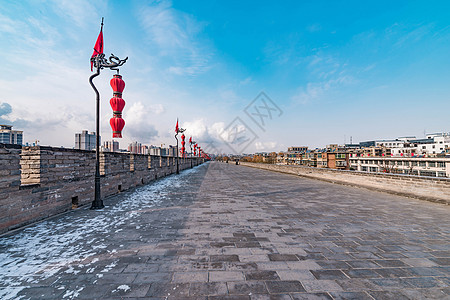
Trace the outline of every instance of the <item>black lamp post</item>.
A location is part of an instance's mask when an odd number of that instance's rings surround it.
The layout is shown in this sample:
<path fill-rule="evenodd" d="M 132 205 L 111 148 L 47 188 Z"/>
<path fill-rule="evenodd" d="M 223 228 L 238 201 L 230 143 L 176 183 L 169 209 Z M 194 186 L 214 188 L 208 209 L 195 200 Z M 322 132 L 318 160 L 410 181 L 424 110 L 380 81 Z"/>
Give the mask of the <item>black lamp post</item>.
<path fill-rule="evenodd" d="M 192 145 L 196 143 L 195 141 L 192 141 L 192 137 L 189 142 L 190 149 L 191 165 L 191 169 L 193 166 L 193 158 Z"/>
<path fill-rule="evenodd" d="M 100 156 L 100 126 L 99 122 L 100 118 L 100 95 L 98 91 L 93 82 L 94 78 L 100 75 L 100 70 L 106 68 L 113 70 L 119 71 L 118 67 L 122 66 L 126 62 L 128 57 L 122 60 L 112 54 L 109 58 L 109 62 L 105 59 L 105 54 L 101 53 L 90 59 L 96 69 L 96 73 L 90 76 L 89 81 L 96 94 L 96 163 L 95 170 L 94 201 L 92 202 L 91 209 L 101 209 L 105 207 L 101 198 L 100 179 L 100 162 L 99 164 Z M 103 27 L 103 17 L 101 26 Z"/>
<path fill-rule="evenodd" d="M 177 137 L 178 135 L 178 133 L 182 133 L 187 129 L 184 129 L 180 127 L 180 128 L 177 129 L 175 136 L 177 142 L 176 153 L 176 174 L 179 174 L 179 151 L 178 142 L 179 142 Z M 177 124 L 178 126 L 178 121 Z"/>

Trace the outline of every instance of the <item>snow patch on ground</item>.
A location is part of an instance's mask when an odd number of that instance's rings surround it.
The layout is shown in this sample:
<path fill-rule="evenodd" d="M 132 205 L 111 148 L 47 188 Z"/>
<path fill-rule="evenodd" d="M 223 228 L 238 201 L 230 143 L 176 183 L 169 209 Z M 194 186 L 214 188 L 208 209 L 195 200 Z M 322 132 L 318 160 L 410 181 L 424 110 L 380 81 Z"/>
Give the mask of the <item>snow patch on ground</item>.
<path fill-rule="evenodd" d="M 74 267 L 85 267 L 99 261 L 98 256 L 107 253 L 107 246 L 101 237 L 114 232 L 121 232 L 121 226 L 132 223 L 140 214 L 140 210 L 154 207 L 163 204 L 170 192 L 169 188 L 177 188 L 189 181 L 190 174 L 196 172 L 196 168 L 184 171 L 178 176 L 171 176 L 163 178 L 151 184 L 120 195 L 123 199 L 116 204 L 111 205 L 100 211 L 83 210 L 72 213 L 28 227 L 14 235 L 2 237 L 0 241 L 0 281 L 4 287 L 0 287 L 0 299 L 21 299 L 17 295 L 22 290 L 29 287 L 29 283 L 37 283 L 56 275 L 61 272 L 77 274 L 81 271 Z M 66 292 L 63 297 L 75 297 L 84 287 L 80 289 Z M 101 272 L 108 272 L 116 265 L 114 263 L 105 267 Z M 92 268 L 88 268 L 88 273 L 92 272 Z M 141 226 L 136 226 L 137 230 Z"/>
<path fill-rule="evenodd" d="M 117 290 L 121 290 L 125 292 L 131 289 L 130 288 L 128 285 L 119 285 L 121 286 L 117 287 Z"/>

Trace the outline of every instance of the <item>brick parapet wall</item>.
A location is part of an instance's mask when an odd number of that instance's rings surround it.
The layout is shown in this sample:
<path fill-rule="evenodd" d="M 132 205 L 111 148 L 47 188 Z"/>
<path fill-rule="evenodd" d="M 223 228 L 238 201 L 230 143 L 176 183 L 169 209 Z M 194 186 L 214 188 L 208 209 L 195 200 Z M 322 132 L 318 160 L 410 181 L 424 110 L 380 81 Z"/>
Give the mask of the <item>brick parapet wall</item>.
<path fill-rule="evenodd" d="M 7 193 L 11 190 L 16 189 L 20 184 L 21 175 L 20 168 L 20 159 L 21 147 L 17 147 L 16 145 L 0 144 L 0 193 Z"/>
<path fill-rule="evenodd" d="M 93 201 L 94 191 L 95 159 L 95 151 L 89 151 L 72 149 L 36 146 L 32 147 L 21 147 L 16 145 L 0 144 L 0 233 L 40 220 L 71 209 L 74 206 L 84 205 Z M 134 187 L 148 183 L 154 180 L 171 174 L 176 171 L 176 160 L 165 157 L 123 153 L 104 152 L 100 154 L 101 192 L 103 198 Z M 180 170 L 192 167 L 190 160 L 193 160 L 193 167 L 204 161 L 198 158 L 186 159 L 187 163 L 180 163 Z M 162 166 L 161 161 L 165 162 Z"/>
<path fill-rule="evenodd" d="M 382 191 L 394 194 L 436 202 L 450 204 L 450 178 L 442 178 L 395 174 L 387 174 L 340 170 L 287 165 L 278 165 L 240 162 L 241 165 L 296 175 L 309 178 L 335 183 L 356 186 Z"/>

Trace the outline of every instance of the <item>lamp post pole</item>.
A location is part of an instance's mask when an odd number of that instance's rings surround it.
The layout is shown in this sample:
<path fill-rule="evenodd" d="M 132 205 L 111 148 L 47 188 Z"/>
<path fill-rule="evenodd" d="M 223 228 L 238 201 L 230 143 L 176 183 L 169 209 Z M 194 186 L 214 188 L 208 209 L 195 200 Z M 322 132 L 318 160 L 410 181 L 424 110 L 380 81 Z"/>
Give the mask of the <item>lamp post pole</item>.
<path fill-rule="evenodd" d="M 189 142 L 190 150 L 190 155 L 191 165 L 191 169 L 193 166 L 193 158 L 192 145 L 196 143 L 195 142 L 194 140 L 193 142 L 191 137 Z"/>
<path fill-rule="evenodd" d="M 93 82 L 94 78 L 100 75 L 100 70 L 104 68 L 110 68 L 108 69 L 119 71 L 118 67 L 122 66 L 126 62 L 128 57 L 122 60 L 112 54 L 109 58 L 109 62 L 105 59 L 105 55 L 102 53 L 97 55 L 91 59 L 94 65 L 97 70 L 96 73 L 90 76 L 89 81 L 91 86 L 94 90 L 96 94 L 96 165 L 94 187 L 94 201 L 92 202 L 91 209 L 101 209 L 105 207 L 101 198 L 100 177 L 100 114 L 100 95 L 98 91 Z"/>
<path fill-rule="evenodd" d="M 182 133 L 186 130 L 180 127 L 176 132 L 175 137 L 177 142 L 176 153 L 176 174 L 179 174 L 179 149 L 178 144 L 179 146 L 178 142 L 179 142 L 177 137 L 178 135 L 178 133 Z M 178 125 L 178 120 L 177 123 Z"/>
<path fill-rule="evenodd" d="M 175 136 L 177 142 L 176 151 L 176 174 L 179 174 L 179 168 L 178 153 L 178 137 L 177 139 L 178 131 Z"/>
<path fill-rule="evenodd" d="M 94 90 L 96 94 L 96 162 L 95 166 L 94 195 L 94 200 L 92 203 L 91 209 L 101 209 L 105 207 L 101 198 L 100 179 L 100 170 L 99 172 L 100 166 L 99 161 L 100 153 L 99 155 L 100 133 L 99 119 L 100 111 L 100 95 L 97 89 L 93 83 L 94 78 L 100 75 L 100 71 L 99 56 L 95 56 L 96 64 L 96 69 L 97 69 L 96 73 L 89 77 L 89 81 L 91 86 Z"/>

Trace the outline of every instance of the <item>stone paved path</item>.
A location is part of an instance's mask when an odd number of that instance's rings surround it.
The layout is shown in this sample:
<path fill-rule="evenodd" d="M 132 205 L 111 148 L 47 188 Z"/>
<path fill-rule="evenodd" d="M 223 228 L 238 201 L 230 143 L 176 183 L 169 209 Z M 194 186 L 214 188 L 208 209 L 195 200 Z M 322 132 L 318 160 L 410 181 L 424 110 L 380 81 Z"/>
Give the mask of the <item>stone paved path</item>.
<path fill-rule="evenodd" d="M 330 299 L 450 299 L 450 207 L 366 190 L 337 185 L 236 165 L 213 162 L 165 179 L 108 200 L 106 209 L 99 211 L 80 209 L 0 239 L 0 299 L 48 299 Z"/>

